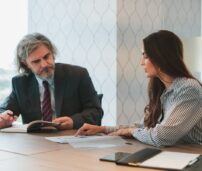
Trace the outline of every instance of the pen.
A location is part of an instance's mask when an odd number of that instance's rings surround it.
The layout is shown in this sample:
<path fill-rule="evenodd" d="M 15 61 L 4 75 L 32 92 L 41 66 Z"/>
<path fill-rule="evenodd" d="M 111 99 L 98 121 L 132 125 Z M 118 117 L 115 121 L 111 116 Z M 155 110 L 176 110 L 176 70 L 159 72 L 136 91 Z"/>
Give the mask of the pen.
<path fill-rule="evenodd" d="M 14 115 L 9 113 L 6 114 L 12 117 L 14 117 Z"/>
<path fill-rule="evenodd" d="M 194 158 L 196 159 L 191 160 L 188 165 L 191 165 L 198 161 L 198 158 Z"/>
<path fill-rule="evenodd" d="M 132 143 L 128 142 L 124 143 L 128 145 L 132 145 Z"/>
<path fill-rule="evenodd" d="M 17 118 L 17 116 L 9 113 L 8 113 L 6 114 L 15 119 Z M 4 119 L 0 114 L 0 119 L 5 120 L 7 119 Z"/>
<path fill-rule="evenodd" d="M 8 113 L 6 114 L 14 118 L 17 117 L 13 114 Z"/>

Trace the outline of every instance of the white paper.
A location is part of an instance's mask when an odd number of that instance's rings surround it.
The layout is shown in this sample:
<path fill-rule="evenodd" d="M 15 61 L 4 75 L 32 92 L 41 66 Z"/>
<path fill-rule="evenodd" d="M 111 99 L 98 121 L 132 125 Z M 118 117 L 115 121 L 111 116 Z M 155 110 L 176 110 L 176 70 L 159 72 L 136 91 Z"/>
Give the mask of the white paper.
<path fill-rule="evenodd" d="M 1 132 L 12 132 L 16 133 L 14 132 L 19 133 L 17 132 L 22 133 L 26 133 L 27 132 L 27 128 L 28 124 L 24 124 L 17 122 L 13 122 L 12 126 L 10 127 L 1 129 Z"/>
<path fill-rule="evenodd" d="M 159 168 L 171 169 L 180 170 L 184 168 L 197 158 L 200 154 L 183 153 L 181 152 L 172 152 L 164 151 L 147 160 L 141 163 L 140 166 L 150 167 Z"/>
<path fill-rule="evenodd" d="M 47 137 L 45 138 L 51 141 L 61 143 L 68 143 L 74 147 L 75 148 L 100 148 L 113 147 L 118 146 L 125 145 L 126 141 L 121 138 L 122 137 L 116 136 L 61 136 L 57 137 Z"/>

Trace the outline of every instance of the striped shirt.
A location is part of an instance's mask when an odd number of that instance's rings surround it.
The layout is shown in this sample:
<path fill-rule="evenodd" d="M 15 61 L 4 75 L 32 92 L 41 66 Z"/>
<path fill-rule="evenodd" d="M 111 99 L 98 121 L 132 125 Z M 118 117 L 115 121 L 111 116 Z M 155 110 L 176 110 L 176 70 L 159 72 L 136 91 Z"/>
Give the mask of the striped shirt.
<path fill-rule="evenodd" d="M 155 128 L 149 128 L 145 127 L 141 128 L 136 127 L 133 132 L 133 136 L 138 140 L 144 143 L 156 146 L 169 146 L 180 143 L 185 143 L 198 144 L 202 145 L 202 88 L 200 84 L 196 80 L 192 79 L 184 78 L 176 78 L 168 89 L 162 94 L 160 99 L 163 110 L 164 115 L 164 119 L 160 122 L 156 124 Z"/>

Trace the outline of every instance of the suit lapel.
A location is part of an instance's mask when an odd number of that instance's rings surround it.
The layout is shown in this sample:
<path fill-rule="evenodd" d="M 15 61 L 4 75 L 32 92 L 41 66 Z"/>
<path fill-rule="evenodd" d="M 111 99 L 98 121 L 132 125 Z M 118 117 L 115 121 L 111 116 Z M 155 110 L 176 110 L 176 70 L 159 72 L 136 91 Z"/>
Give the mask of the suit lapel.
<path fill-rule="evenodd" d="M 61 66 L 57 64 L 56 63 L 55 68 L 54 80 L 55 94 L 55 105 L 56 115 L 57 117 L 60 116 L 61 112 L 61 108 L 63 100 L 63 96 L 64 92 L 63 94 L 65 87 L 65 76 Z"/>
<path fill-rule="evenodd" d="M 39 89 L 38 83 L 34 75 L 31 75 L 31 77 L 29 83 L 29 95 L 28 93 L 29 98 L 27 99 L 30 99 L 32 103 L 31 102 L 31 106 L 28 106 L 28 108 L 33 109 L 35 109 L 30 111 L 36 111 L 37 109 L 37 113 L 34 113 L 34 115 L 37 115 L 37 118 L 41 118 L 42 117 L 41 110 L 40 98 Z"/>

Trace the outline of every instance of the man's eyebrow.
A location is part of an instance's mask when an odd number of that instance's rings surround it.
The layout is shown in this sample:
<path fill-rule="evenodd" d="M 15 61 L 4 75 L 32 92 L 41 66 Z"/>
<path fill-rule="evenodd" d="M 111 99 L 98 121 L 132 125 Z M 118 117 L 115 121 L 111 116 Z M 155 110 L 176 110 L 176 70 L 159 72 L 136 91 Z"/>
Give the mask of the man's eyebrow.
<path fill-rule="evenodd" d="M 36 63 L 40 61 L 40 59 L 36 59 L 36 60 L 31 61 L 31 63 Z"/>
<path fill-rule="evenodd" d="M 42 58 L 47 57 L 52 53 L 49 52 L 43 56 L 44 57 Z"/>

